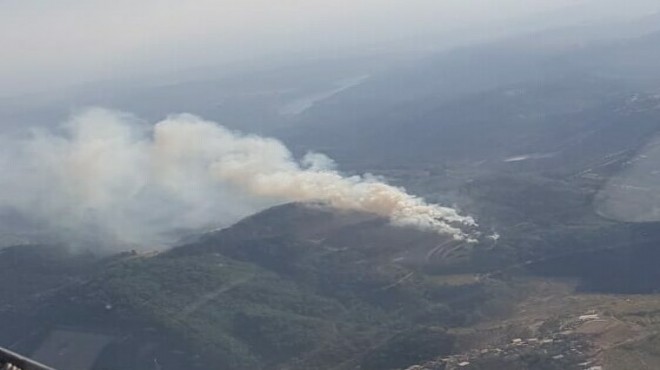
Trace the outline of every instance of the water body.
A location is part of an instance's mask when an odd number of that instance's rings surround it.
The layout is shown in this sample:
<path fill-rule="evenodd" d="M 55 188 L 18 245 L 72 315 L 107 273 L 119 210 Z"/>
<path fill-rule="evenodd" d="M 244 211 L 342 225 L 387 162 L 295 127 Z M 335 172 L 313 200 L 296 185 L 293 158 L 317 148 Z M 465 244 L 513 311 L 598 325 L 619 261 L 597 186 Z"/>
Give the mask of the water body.
<path fill-rule="evenodd" d="M 595 200 L 596 211 L 601 215 L 608 218 L 628 222 L 649 222 L 660 221 L 660 135 L 642 149 L 634 158 L 627 162 L 624 169 L 619 173 L 611 178 L 598 194 Z"/>
<path fill-rule="evenodd" d="M 337 95 L 340 93 L 364 83 L 371 75 L 362 75 L 355 77 L 340 80 L 333 83 L 336 87 L 332 89 L 314 93 L 292 101 L 283 106 L 279 111 L 280 115 L 289 116 L 293 116 L 301 114 L 311 108 L 317 103 Z"/>
<path fill-rule="evenodd" d="M 556 153 L 530 153 L 532 154 L 527 154 L 510 157 L 507 158 L 502 161 L 509 163 L 512 162 L 517 162 L 529 160 L 543 159 L 550 158 L 556 155 Z"/>

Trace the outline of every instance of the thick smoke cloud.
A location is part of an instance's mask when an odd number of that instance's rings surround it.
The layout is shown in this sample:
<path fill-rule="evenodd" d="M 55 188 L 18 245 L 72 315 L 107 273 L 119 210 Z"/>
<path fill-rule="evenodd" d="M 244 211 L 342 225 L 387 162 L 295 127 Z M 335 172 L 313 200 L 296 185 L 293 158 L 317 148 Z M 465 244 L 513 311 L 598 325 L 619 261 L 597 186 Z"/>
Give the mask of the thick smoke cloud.
<path fill-rule="evenodd" d="M 425 203 L 421 198 L 409 195 L 402 189 L 388 185 L 370 175 L 345 177 L 334 169 L 334 163 L 324 155 L 311 153 L 298 162 L 282 143 L 274 139 L 238 133 L 191 115 L 176 115 L 152 125 L 125 114 L 99 109 L 90 109 L 74 117 L 56 131 L 35 131 L 29 140 L 4 144 L 0 165 L 5 177 L 0 181 L 3 191 L 0 197 L 0 208 L 16 211 L 32 222 L 65 239 L 96 240 L 103 243 L 149 247 L 167 245 L 176 231 L 225 226 L 259 210 L 286 202 L 321 202 L 340 209 L 371 212 L 389 218 L 394 224 L 434 231 L 464 240 L 469 238 L 460 227 L 476 225 L 472 218 L 460 215 L 453 209 Z"/>

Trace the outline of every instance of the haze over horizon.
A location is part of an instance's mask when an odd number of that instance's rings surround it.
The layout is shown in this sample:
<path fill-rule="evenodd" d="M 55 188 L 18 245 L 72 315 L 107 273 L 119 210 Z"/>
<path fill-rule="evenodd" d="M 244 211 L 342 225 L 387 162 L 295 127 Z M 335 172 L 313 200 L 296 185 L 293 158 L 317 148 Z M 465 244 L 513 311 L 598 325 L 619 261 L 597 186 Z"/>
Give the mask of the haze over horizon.
<path fill-rule="evenodd" d="M 0 96 L 12 96 L 106 79 L 125 78 L 134 79 L 148 74 L 178 71 L 201 66 L 267 62 L 274 59 L 299 58 L 317 55 L 339 56 L 360 50 L 396 47 L 424 48 L 436 44 L 458 45 L 465 40 L 476 40 L 495 34 L 515 33 L 517 25 L 528 22 L 543 28 L 564 25 L 568 22 L 611 20 L 642 15 L 660 10 L 660 5 L 648 0 L 636 0 L 623 4 L 615 1 L 544 0 L 530 1 L 516 0 L 442 1 L 426 0 L 381 2 L 375 0 L 322 2 L 289 0 L 275 3 L 263 0 L 238 1 L 230 0 L 219 1 L 200 0 L 184 2 L 151 0 L 138 2 L 101 0 L 89 2 L 76 0 L 40 2 L 36 3 L 11 0 L 2 2 L 3 10 L 0 16 L 0 41 L 5 57 L 0 62 Z"/>

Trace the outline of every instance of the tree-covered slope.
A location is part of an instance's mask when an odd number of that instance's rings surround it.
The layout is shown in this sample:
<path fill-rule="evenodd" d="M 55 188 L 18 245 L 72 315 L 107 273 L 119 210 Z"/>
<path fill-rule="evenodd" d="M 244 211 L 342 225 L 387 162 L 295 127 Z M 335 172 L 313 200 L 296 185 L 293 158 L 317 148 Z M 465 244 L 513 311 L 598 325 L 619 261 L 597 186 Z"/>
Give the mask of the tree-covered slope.
<path fill-rule="evenodd" d="M 101 333 L 110 339 L 97 358 L 95 369 L 145 369 L 156 361 L 165 370 L 184 365 L 196 368 L 251 369 L 395 369 L 452 352 L 454 338 L 446 329 L 470 325 L 485 316 L 505 312 L 511 292 L 497 281 L 472 275 L 456 276 L 450 268 L 453 257 L 440 259 L 437 255 L 469 247 L 439 235 L 391 226 L 387 221 L 371 215 L 339 212 L 314 205 L 291 204 L 271 209 L 247 219 L 230 228 L 201 236 L 198 241 L 158 254 L 127 253 L 96 261 L 95 268 L 80 275 L 76 284 L 64 286 L 54 295 L 32 303 L 29 318 L 40 321 L 41 332 L 21 349 L 25 352 L 33 351 L 56 330 Z"/>

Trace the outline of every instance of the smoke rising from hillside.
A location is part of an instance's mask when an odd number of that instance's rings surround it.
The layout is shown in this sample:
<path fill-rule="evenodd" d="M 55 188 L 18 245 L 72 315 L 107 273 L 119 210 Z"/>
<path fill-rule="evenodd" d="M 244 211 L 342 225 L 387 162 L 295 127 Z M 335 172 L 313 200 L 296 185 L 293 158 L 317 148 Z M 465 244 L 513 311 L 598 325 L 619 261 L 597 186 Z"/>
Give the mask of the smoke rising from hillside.
<path fill-rule="evenodd" d="M 435 231 L 459 239 L 469 239 L 460 226 L 475 226 L 474 219 L 459 214 L 453 209 L 427 203 L 370 175 L 345 177 L 334 169 L 334 163 L 324 155 L 311 153 L 298 162 L 282 143 L 274 139 L 241 134 L 191 115 L 176 115 L 151 125 L 125 114 L 99 109 L 90 109 L 74 117 L 57 131 L 36 131 L 29 140 L 4 144 L 0 166 L 5 176 L 0 182 L 4 191 L 0 196 L 0 207 L 16 210 L 29 219 L 66 239 L 73 236 L 115 244 L 128 244 L 148 247 L 169 243 L 173 231 L 224 226 L 252 213 L 285 202 L 321 202 L 340 209 L 371 212 L 389 218 L 394 224 Z"/>

